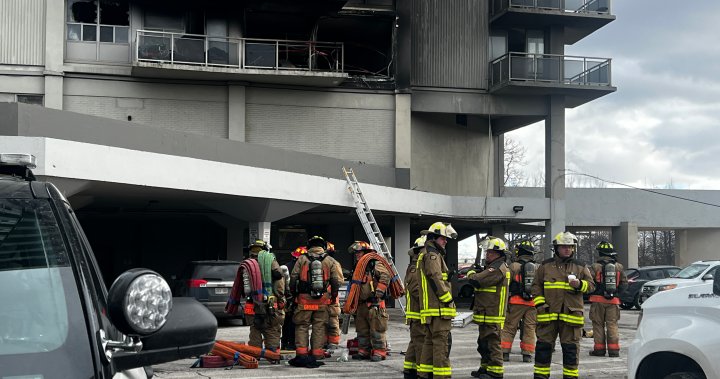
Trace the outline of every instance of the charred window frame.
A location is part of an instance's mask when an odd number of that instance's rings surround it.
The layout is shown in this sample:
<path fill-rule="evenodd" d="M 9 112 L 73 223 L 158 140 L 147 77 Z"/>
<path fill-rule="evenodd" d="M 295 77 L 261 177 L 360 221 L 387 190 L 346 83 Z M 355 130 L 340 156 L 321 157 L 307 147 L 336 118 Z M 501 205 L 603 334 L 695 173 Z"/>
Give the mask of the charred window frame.
<path fill-rule="evenodd" d="M 68 41 L 108 43 L 117 44 L 129 44 L 129 35 L 130 31 L 129 24 L 129 0 L 67 0 L 66 38 Z"/>

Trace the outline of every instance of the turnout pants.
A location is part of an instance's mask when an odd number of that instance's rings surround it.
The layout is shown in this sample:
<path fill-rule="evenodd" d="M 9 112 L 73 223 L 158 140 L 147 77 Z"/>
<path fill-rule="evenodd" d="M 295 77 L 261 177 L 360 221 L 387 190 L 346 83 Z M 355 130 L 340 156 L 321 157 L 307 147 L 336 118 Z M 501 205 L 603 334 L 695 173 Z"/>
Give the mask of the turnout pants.
<path fill-rule="evenodd" d="M 500 342 L 500 324 L 479 324 L 479 335 L 477 341 L 477 350 L 481 357 L 481 363 L 480 368 L 485 370 L 487 374 L 494 378 L 503 378 L 504 372 L 501 347 Z"/>
<path fill-rule="evenodd" d="M 424 342 L 425 334 L 425 325 L 421 324 L 420 320 L 410 320 L 410 339 L 405 356 L 404 367 L 404 373 L 411 373 L 416 372 L 417 368 L 418 360 L 421 354 Z"/>
<path fill-rule="evenodd" d="M 429 324 L 424 324 L 425 332 L 425 336 L 421 354 L 418 360 L 417 372 L 419 377 L 428 378 L 429 374 L 433 374 L 433 379 L 440 379 L 451 378 L 451 369 L 449 357 L 449 339 L 448 339 L 452 324 L 452 320 L 438 317 L 428 317 Z"/>
<path fill-rule="evenodd" d="M 340 345 L 340 325 L 339 318 L 341 311 L 339 304 L 332 304 L 327 307 L 328 317 L 328 322 L 326 326 L 327 343 L 331 344 Z"/>
<path fill-rule="evenodd" d="M 620 309 L 618 305 L 601 303 L 592 303 L 590 307 L 590 318 L 593 328 L 594 350 L 605 352 L 606 348 L 610 352 L 619 352 L 620 348 L 619 339 L 618 322 L 620 318 Z"/>
<path fill-rule="evenodd" d="M 383 302 L 379 306 L 369 307 L 367 302 L 359 301 L 355 321 L 358 343 L 358 354 L 362 356 L 378 355 L 384 359 L 386 356 L 386 335 L 388 320 L 388 315 Z"/>
<path fill-rule="evenodd" d="M 293 321 L 294 311 L 287 309 L 284 322 L 282 327 L 281 348 L 287 350 L 295 350 L 295 325 Z"/>
<path fill-rule="evenodd" d="M 261 316 L 255 315 L 249 315 L 245 317 L 250 326 L 250 331 L 248 345 L 254 346 L 262 348 L 264 347 L 269 350 L 278 351 L 280 347 L 280 343 L 281 333 L 285 317 L 284 311 L 280 310 L 276 310 L 272 313 Z M 259 317 L 267 317 L 267 320 L 262 321 Z"/>
<path fill-rule="evenodd" d="M 521 351 L 523 355 L 533 355 L 535 352 L 537 317 L 537 312 L 535 307 L 517 304 L 509 304 L 504 327 L 501 333 L 501 345 L 503 353 L 510 353 L 515 336 L 519 327 L 520 322 L 522 321 L 523 327 L 521 334 L 522 338 L 520 344 Z"/>
<path fill-rule="evenodd" d="M 578 369 L 579 363 L 579 343 L 582 332 L 582 326 L 569 324 L 563 321 L 556 320 L 554 321 L 538 323 L 537 328 L 537 339 L 534 372 L 534 378 L 547 379 L 550 377 L 550 367 L 552 355 L 552 349 L 559 334 L 563 357 L 563 379 L 575 379 L 579 377 Z"/>
<path fill-rule="evenodd" d="M 295 331 L 296 355 L 306 355 L 310 353 L 317 358 L 324 358 L 324 353 L 323 346 L 327 337 L 325 336 L 328 313 L 325 306 L 321 306 L 316 310 L 296 310 L 292 321 L 296 324 Z M 312 336 L 310 339 L 310 329 L 312 325 Z M 307 347 L 310 346 L 311 350 Z"/>

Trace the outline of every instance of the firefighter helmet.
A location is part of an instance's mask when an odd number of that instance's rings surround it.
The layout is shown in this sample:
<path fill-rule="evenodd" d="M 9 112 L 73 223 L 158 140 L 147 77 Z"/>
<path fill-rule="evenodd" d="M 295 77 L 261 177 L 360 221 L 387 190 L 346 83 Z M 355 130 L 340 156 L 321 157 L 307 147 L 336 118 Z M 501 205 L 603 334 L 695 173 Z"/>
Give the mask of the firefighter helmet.
<path fill-rule="evenodd" d="M 305 246 L 301 246 L 297 248 L 290 254 L 294 257 L 297 258 L 303 254 L 305 254 L 307 253 L 307 249 Z"/>
<path fill-rule="evenodd" d="M 319 247 L 323 248 L 323 250 L 327 249 L 327 243 L 325 239 L 323 237 L 315 235 L 308 239 L 307 246 L 308 249 L 314 247 Z"/>
<path fill-rule="evenodd" d="M 575 235 L 571 233 L 566 231 L 567 232 L 561 232 L 557 234 L 554 238 L 552 242 L 555 252 L 557 252 L 557 246 L 572 246 L 573 254 L 577 249 L 578 244 L 578 240 Z"/>
<path fill-rule="evenodd" d="M 256 240 L 248 246 L 248 249 L 252 249 L 254 247 L 258 247 L 262 249 L 260 250 L 264 250 L 269 251 L 270 247 L 270 245 L 266 242 L 262 240 L 258 239 Z"/>
<path fill-rule="evenodd" d="M 529 240 L 523 240 L 516 245 L 516 253 L 518 256 L 523 255 L 534 255 L 536 251 L 535 248 L 534 244 Z"/>
<path fill-rule="evenodd" d="M 487 251 L 491 250 L 503 254 L 505 254 L 507 247 L 505 242 L 501 239 L 497 237 L 492 236 L 488 236 L 479 243 L 478 247 Z"/>
<path fill-rule="evenodd" d="M 376 250 L 367 242 L 363 241 L 356 241 L 348 247 L 348 250 L 349 254 L 353 254 L 361 252 L 374 251 Z"/>
<path fill-rule="evenodd" d="M 603 240 L 596 246 L 596 250 L 600 253 L 598 254 L 608 256 L 615 257 L 617 254 L 617 252 L 612 244 L 608 242 Z"/>
<path fill-rule="evenodd" d="M 427 239 L 428 238 L 424 235 L 422 236 L 417 238 L 414 243 L 413 246 L 413 248 L 420 248 L 424 246 Z"/>
<path fill-rule="evenodd" d="M 458 236 L 457 233 L 452 226 L 448 223 L 439 222 L 435 222 L 426 230 L 421 231 L 421 234 L 429 236 L 443 236 L 452 239 L 457 239 Z"/>

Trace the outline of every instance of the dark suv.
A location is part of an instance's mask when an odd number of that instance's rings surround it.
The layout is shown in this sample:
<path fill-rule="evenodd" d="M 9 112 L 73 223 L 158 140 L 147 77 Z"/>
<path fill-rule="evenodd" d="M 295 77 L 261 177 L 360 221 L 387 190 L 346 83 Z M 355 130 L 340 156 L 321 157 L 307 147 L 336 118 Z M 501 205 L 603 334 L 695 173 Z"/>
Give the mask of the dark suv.
<path fill-rule="evenodd" d="M 107 291 L 90 246 L 70 205 L 53 184 L 36 181 L 30 169 L 35 167 L 33 156 L 25 154 L 0 154 L 0 376 L 8 378 L 100 378 L 150 376 L 143 367 L 202 354 L 212 349 L 217 328 L 216 319 L 194 299 L 172 299 L 169 286 L 158 273 L 145 269 L 132 269 L 120 275 Z"/>
<path fill-rule="evenodd" d="M 672 276 L 681 270 L 678 266 L 645 266 L 647 267 L 633 268 L 629 268 L 624 271 L 628 279 L 629 284 L 628 289 L 620 294 L 621 306 L 624 309 L 630 309 L 634 307 L 640 310 L 640 292 L 644 283 L 653 280 L 667 278 Z"/>
<path fill-rule="evenodd" d="M 230 316 L 224 312 L 225 306 L 232 288 L 237 271 L 240 263 L 235 261 L 217 260 L 205 260 L 203 261 L 194 261 L 189 263 L 175 283 L 174 292 L 175 296 L 188 297 L 192 297 L 204 305 L 218 318 L 236 317 L 243 320 L 243 306 L 238 307 L 238 313 L 234 316 Z"/>

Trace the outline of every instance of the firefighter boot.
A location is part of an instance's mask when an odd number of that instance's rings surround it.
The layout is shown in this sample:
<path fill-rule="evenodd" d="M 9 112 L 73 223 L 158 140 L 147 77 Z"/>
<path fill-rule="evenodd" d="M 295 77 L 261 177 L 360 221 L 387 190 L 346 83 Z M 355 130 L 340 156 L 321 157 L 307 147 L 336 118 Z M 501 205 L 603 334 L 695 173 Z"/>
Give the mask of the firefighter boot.
<path fill-rule="evenodd" d="M 590 356 L 605 356 L 606 351 L 604 350 L 591 350 L 589 353 Z"/>
<path fill-rule="evenodd" d="M 619 357 L 619 350 L 608 350 L 608 356 L 611 357 Z"/>
<path fill-rule="evenodd" d="M 527 363 L 528 362 L 533 362 L 533 357 L 531 355 L 523 354 L 523 359 L 522 357 L 523 362 Z"/>
<path fill-rule="evenodd" d="M 509 362 L 510 360 L 509 355 L 511 354 L 509 353 L 503 353 L 503 361 L 505 362 Z"/>
<path fill-rule="evenodd" d="M 487 372 L 485 368 L 481 367 L 478 370 L 474 371 L 472 371 L 470 375 L 473 377 L 477 378 L 481 378 L 484 376 L 482 375 L 487 375 Z"/>
<path fill-rule="evenodd" d="M 403 372 L 403 379 L 418 379 L 417 372 L 415 369 L 408 369 Z"/>

